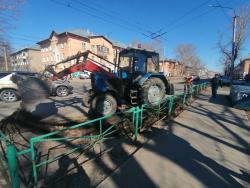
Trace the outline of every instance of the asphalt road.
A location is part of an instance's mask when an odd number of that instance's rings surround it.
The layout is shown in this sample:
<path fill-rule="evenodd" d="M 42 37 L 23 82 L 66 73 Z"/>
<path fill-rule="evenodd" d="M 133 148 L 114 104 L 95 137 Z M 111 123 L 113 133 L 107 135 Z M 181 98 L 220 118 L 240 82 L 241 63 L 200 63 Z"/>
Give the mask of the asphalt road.
<path fill-rule="evenodd" d="M 43 101 L 43 102 L 41 109 L 39 109 L 37 113 L 45 113 L 45 116 L 49 116 L 49 114 L 53 114 L 55 112 L 59 113 L 60 112 L 62 116 L 67 115 L 67 117 L 72 116 L 76 116 L 77 118 L 82 115 L 82 112 L 86 112 L 86 107 L 83 107 L 82 103 L 82 99 L 87 91 L 91 86 L 90 79 L 80 80 L 82 79 L 75 78 L 74 79 L 70 81 L 74 88 L 73 93 L 66 97 L 60 97 L 54 96 L 50 97 L 50 99 Z M 14 112 L 19 108 L 20 108 L 20 101 L 19 101 L 12 103 L 5 103 L 0 101 L 0 120 L 10 115 Z M 178 94 L 182 92 L 183 92 L 183 85 L 182 83 L 178 83 L 178 81 L 174 81 L 175 94 Z M 50 118 L 51 120 L 55 117 L 51 116 Z"/>

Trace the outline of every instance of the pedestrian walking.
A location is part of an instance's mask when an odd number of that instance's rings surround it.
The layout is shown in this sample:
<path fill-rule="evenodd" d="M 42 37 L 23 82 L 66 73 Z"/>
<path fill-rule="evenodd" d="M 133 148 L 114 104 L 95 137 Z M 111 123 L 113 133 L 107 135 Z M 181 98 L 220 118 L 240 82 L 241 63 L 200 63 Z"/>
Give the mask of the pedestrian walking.
<path fill-rule="evenodd" d="M 212 96 L 214 98 L 216 98 L 218 87 L 220 83 L 219 76 L 218 74 L 215 74 L 213 78 L 211 80 Z"/>
<path fill-rule="evenodd" d="M 192 77 L 188 77 L 186 78 L 185 76 L 184 87 L 184 91 L 185 93 L 189 93 L 190 91 L 190 89 L 192 85 L 193 80 Z"/>

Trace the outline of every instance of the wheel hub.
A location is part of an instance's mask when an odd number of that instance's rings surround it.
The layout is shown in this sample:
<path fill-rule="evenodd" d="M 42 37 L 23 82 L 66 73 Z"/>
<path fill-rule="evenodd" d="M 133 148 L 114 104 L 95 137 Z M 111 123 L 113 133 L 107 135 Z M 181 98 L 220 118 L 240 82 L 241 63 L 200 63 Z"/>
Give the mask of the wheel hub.
<path fill-rule="evenodd" d="M 161 91 L 160 87 L 156 85 L 152 85 L 154 86 L 150 86 L 148 90 L 148 99 L 151 104 L 159 102 L 162 98 Z"/>
<path fill-rule="evenodd" d="M 3 97 L 6 101 L 11 102 L 16 100 L 16 96 L 15 93 L 14 93 L 11 91 L 8 91 L 4 92 L 2 96 L 3 96 Z"/>

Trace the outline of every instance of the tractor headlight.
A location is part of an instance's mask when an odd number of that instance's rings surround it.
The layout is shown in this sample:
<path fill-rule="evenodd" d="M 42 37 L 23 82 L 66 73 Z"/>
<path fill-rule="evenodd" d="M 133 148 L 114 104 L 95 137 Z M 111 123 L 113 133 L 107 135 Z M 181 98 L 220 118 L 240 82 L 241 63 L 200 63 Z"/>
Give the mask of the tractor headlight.
<path fill-rule="evenodd" d="M 243 99 L 248 97 L 249 95 L 249 94 L 244 92 L 241 92 L 237 93 L 237 102 L 239 100 L 243 100 Z"/>

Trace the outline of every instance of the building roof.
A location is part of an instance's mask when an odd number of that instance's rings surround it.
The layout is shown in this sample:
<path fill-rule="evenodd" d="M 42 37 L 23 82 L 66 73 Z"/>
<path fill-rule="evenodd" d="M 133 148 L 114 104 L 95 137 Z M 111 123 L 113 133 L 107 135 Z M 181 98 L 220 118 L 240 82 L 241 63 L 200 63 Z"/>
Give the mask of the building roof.
<path fill-rule="evenodd" d="M 128 47 L 128 46 L 124 44 L 117 41 L 115 41 L 111 40 L 112 43 L 114 47 L 123 48 L 124 48 L 124 49 Z"/>
<path fill-rule="evenodd" d="M 10 55 L 14 55 L 23 52 L 21 51 L 30 50 L 40 51 L 41 49 L 39 45 L 31 45 L 33 46 L 29 46 L 21 48 L 17 50 L 10 54 Z"/>
<path fill-rule="evenodd" d="M 97 35 L 90 31 L 85 29 L 75 29 L 73 30 L 66 31 L 64 32 L 52 31 L 49 38 L 38 42 L 37 44 L 41 44 L 48 41 L 52 38 L 53 35 L 60 36 L 58 37 L 65 35 L 69 35 L 77 37 L 81 37 L 88 40 L 91 38 L 99 38 L 99 37 L 103 38 L 113 45 L 115 47 L 123 48 L 127 48 L 127 45 L 124 44 L 116 41 L 111 40 L 106 37 L 102 35 Z"/>

